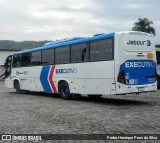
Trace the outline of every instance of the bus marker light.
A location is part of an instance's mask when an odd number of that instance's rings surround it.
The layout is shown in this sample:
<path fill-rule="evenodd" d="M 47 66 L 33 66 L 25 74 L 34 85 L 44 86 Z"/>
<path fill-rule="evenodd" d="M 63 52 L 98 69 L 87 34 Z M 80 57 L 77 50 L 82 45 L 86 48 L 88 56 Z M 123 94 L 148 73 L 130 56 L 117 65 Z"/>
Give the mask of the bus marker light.
<path fill-rule="evenodd" d="M 147 53 L 147 59 L 153 59 L 153 53 Z"/>

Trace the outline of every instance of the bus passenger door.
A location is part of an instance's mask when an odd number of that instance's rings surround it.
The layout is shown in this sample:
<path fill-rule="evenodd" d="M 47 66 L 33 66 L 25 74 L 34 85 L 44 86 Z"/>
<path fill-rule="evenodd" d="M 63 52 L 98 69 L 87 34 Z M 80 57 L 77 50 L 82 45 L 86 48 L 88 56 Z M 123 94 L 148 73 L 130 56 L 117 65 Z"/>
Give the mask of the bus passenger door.
<path fill-rule="evenodd" d="M 10 77 L 11 73 L 11 66 L 12 60 L 12 56 L 8 56 L 10 57 L 7 57 L 5 64 L 5 78 L 6 78 Z"/>
<path fill-rule="evenodd" d="M 11 88 L 13 88 L 13 85 L 11 77 L 11 73 L 12 69 L 11 71 L 12 65 L 11 67 L 12 63 L 12 56 L 8 56 L 5 63 L 5 80 L 6 78 L 5 83 L 6 87 Z"/>

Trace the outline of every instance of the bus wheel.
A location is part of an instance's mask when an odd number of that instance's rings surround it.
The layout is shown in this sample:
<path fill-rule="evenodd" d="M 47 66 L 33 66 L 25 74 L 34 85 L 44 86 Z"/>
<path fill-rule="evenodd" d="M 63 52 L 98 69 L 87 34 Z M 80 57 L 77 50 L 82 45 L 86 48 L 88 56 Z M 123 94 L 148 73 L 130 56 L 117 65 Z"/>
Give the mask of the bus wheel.
<path fill-rule="evenodd" d="M 69 98 L 70 100 L 72 96 L 71 96 L 68 83 L 64 81 L 60 83 L 59 87 L 59 91 L 62 98 L 68 100 Z"/>
<path fill-rule="evenodd" d="M 17 93 L 21 93 L 20 83 L 17 81 L 15 83 L 15 88 Z"/>

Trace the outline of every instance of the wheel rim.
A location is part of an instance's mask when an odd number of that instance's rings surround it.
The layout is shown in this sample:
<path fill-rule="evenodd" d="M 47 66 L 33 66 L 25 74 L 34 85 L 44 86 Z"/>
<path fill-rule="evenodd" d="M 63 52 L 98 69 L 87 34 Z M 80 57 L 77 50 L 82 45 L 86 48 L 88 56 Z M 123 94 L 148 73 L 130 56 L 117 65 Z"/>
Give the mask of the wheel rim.
<path fill-rule="evenodd" d="M 67 96 L 68 90 L 66 86 L 63 86 L 61 90 L 63 96 Z"/>
<path fill-rule="evenodd" d="M 16 86 L 16 91 L 19 92 L 20 90 L 20 85 L 18 83 Z"/>

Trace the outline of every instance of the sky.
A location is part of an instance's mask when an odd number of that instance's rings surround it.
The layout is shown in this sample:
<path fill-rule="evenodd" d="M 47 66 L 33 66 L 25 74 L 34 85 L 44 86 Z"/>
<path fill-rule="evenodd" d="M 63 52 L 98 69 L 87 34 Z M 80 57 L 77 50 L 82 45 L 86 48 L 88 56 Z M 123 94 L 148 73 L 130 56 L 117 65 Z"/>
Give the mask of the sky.
<path fill-rule="evenodd" d="M 156 32 L 155 40 L 156 44 L 160 44 L 160 13 L 159 9 L 160 5 L 160 0 L 0 0 L 0 40 L 9 40 L 20 41 L 31 40 L 35 41 L 44 40 L 50 40 L 52 41 L 67 38 L 75 37 L 80 36 L 84 37 L 91 36 L 98 33 L 108 33 L 113 32 L 128 31 L 132 30 L 134 22 L 138 22 L 138 18 L 147 18 L 153 22 L 153 27 L 155 28 Z"/>

